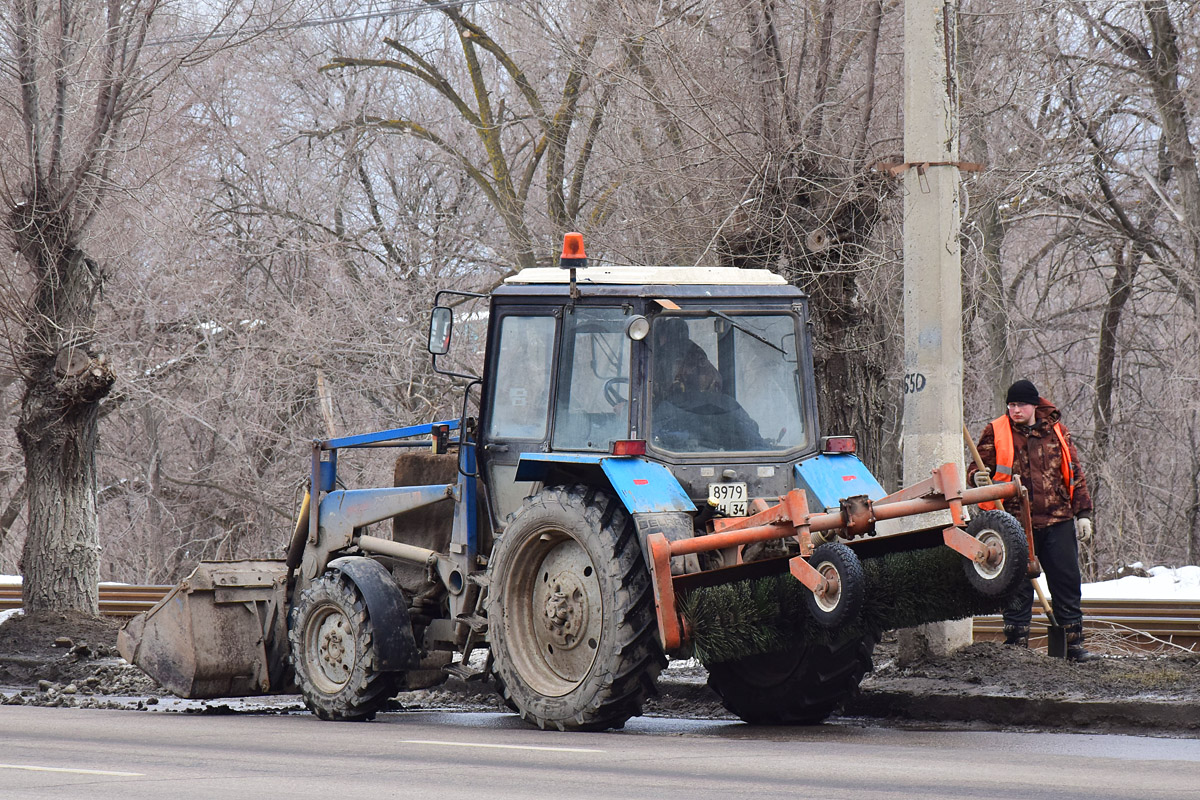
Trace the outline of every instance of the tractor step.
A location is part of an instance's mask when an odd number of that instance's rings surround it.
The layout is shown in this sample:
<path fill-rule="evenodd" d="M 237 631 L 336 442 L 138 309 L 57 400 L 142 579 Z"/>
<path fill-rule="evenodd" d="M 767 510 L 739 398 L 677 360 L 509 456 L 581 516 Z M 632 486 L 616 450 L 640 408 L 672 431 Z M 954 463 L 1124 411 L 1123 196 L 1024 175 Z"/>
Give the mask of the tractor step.
<path fill-rule="evenodd" d="M 464 662 L 456 662 L 442 667 L 443 672 L 467 682 L 481 681 L 488 673 L 488 669 L 477 669 L 465 664 Z"/>
<path fill-rule="evenodd" d="M 482 634 L 487 634 L 489 623 L 487 617 L 476 613 L 466 613 L 457 615 L 454 620 L 458 623 L 468 625 L 473 633 Z"/>

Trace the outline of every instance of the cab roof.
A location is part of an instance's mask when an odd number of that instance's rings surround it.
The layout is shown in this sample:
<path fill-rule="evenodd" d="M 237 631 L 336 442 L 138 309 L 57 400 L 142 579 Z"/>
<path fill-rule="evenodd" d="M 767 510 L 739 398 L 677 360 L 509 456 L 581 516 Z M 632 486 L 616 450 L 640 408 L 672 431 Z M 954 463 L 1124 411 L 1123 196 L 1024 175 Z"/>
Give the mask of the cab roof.
<path fill-rule="evenodd" d="M 575 269 L 578 285 L 599 284 L 641 286 L 672 285 L 764 286 L 787 285 L 787 281 L 781 276 L 765 269 L 742 269 L 733 267 L 645 266 L 602 266 Z M 506 284 L 568 284 L 571 270 L 558 267 L 525 268 L 504 280 Z"/>

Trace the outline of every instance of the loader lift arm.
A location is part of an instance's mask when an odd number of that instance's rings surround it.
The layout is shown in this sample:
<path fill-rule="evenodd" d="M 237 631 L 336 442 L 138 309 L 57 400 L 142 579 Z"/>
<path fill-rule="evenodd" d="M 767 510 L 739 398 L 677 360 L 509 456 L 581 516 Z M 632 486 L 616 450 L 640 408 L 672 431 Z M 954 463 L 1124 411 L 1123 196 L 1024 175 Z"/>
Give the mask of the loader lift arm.
<path fill-rule="evenodd" d="M 474 511 L 476 499 L 475 450 L 468 421 L 464 447 L 463 422 L 455 419 L 312 442 L 310 486 L 315 487 L 314 498 L 304 504 L 289 549 L 288 569 L 299 569 L 297 588 L 303 588 L 323 571 L 332 554 L 353 545 L 365 552 L 433 566 L 453 599 L 460 597 L 467 585 L 467 577 L 477 568 L 478 536 L 477 521 Z M 338 450 L 381 447 L 402 448 L 430 447 L 429 439 L 415 437 L 432 437 L 436 449 L 460 445 L 457 482 L 419 486 L 360 489 L 337 489 Z M 447 498 L 455 500 L 455 515 L 449 555 L 357 532 L 362 527 Z"/>

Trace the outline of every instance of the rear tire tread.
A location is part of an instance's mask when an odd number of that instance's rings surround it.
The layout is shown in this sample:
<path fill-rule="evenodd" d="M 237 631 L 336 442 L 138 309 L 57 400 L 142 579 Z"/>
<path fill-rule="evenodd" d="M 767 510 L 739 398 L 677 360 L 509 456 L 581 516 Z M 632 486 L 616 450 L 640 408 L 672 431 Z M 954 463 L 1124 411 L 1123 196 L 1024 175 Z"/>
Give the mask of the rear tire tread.
<path fill-rule="evenodd" d="M 614 584 L 621 612 L 609 644 L 609 654 L 597 653 L 597 659 L 607 660 L 608 667 L 598 664 L 592 668 L 602 670 L 588 676 L 584 681 L 596 687 L 582 708 L 575 709 L 561 718 L 540 714 L 536 709 L 516 700 L 516 686 L 509 686 L 504 673 L 511 672 L 513 682 L 519 679 L 514 670 L 497 659 L 494 677 L 503 695 L 518 708 L 522 718 L 534 722 L 544 729 L 548 724 L 561 730 L 599 730 L 622 727 L 629 717 L 640 715 L 644 702 L 666 661 L 658 642 L 652 590 L 647 569 L 633 534 L 633 524 L 625 509 L 612 497 L 581 486 L 549 488 L 526 500 L 496 545 L 501 550 L 503 538 L 513 536 L 514 526 L 519 531 L 521 517 L 532 509 L 557 506 L 564 516 L 582 515 L 593 531 L 608 539 Z M 500 580 L 491 583 L 497 590 L 489 616 L 502 614 Z M 493 566 L 503 562 L 493 554 Z M 627 594 L 627 602 L 620 603 L 620 594 Z"/>

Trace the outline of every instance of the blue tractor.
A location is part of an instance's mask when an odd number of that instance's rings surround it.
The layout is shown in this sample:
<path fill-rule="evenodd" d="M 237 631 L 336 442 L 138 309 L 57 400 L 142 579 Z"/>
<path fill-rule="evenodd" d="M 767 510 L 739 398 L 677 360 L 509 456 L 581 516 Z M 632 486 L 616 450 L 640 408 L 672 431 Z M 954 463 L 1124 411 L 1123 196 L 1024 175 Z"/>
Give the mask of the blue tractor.
<path fill-rule="evenodd" d="M 803 613 L 828 634 L 781 649 L 707 664 L 710 684 L 730 710 L 749 721 L 775 724 L 819 722 L 856 689 L 868 668 L 878 632 L 855 625 L 867 592 L 862 560 L 885 552 L 945 545 L 961 554 L 964 574 L 981 594 L 1001 597 L 1027 576 L 1027 523 L 998 511 L 967 517 L 967 504 L 1023 496 L 1019 484 L 964 489 L 950 464 L 932 470 L 930 480 L 889 496 L 855 455 L 853 438 L 820 436 L 806 296 L 772 272 L 724 268 L 586 267 L 581 240 L 569 233 L 561 268 L 524 269 L 489 294 L 483 376 L 458 375 L 465 387 L 460 418 L 313 443 L 310 487 L 283 561 L 206 562 L 154 609 L 130 623 L 120 637 L 121 654 L 185 698 L 300 691 L 312 712 L 325 719 L 370 719 L 395 693 L 447 675 L 490 676 L 507 703 L 531 724 L 564 730 L 610 729 L 639 714 L 668 658 L 692 654 L 692 630 L 681 602 L 704 587 L 789 573 L 805 588 Z M 341 488 L 337 460 L 353 451 L 377 447 L 422 448 L 416 467 L 395 488 Z M 482 318 L 455 311 L 479 295 L 444 290 L 431 314 L 429 346 L 437 370 L 452 346 L 471 346 Z"/>

